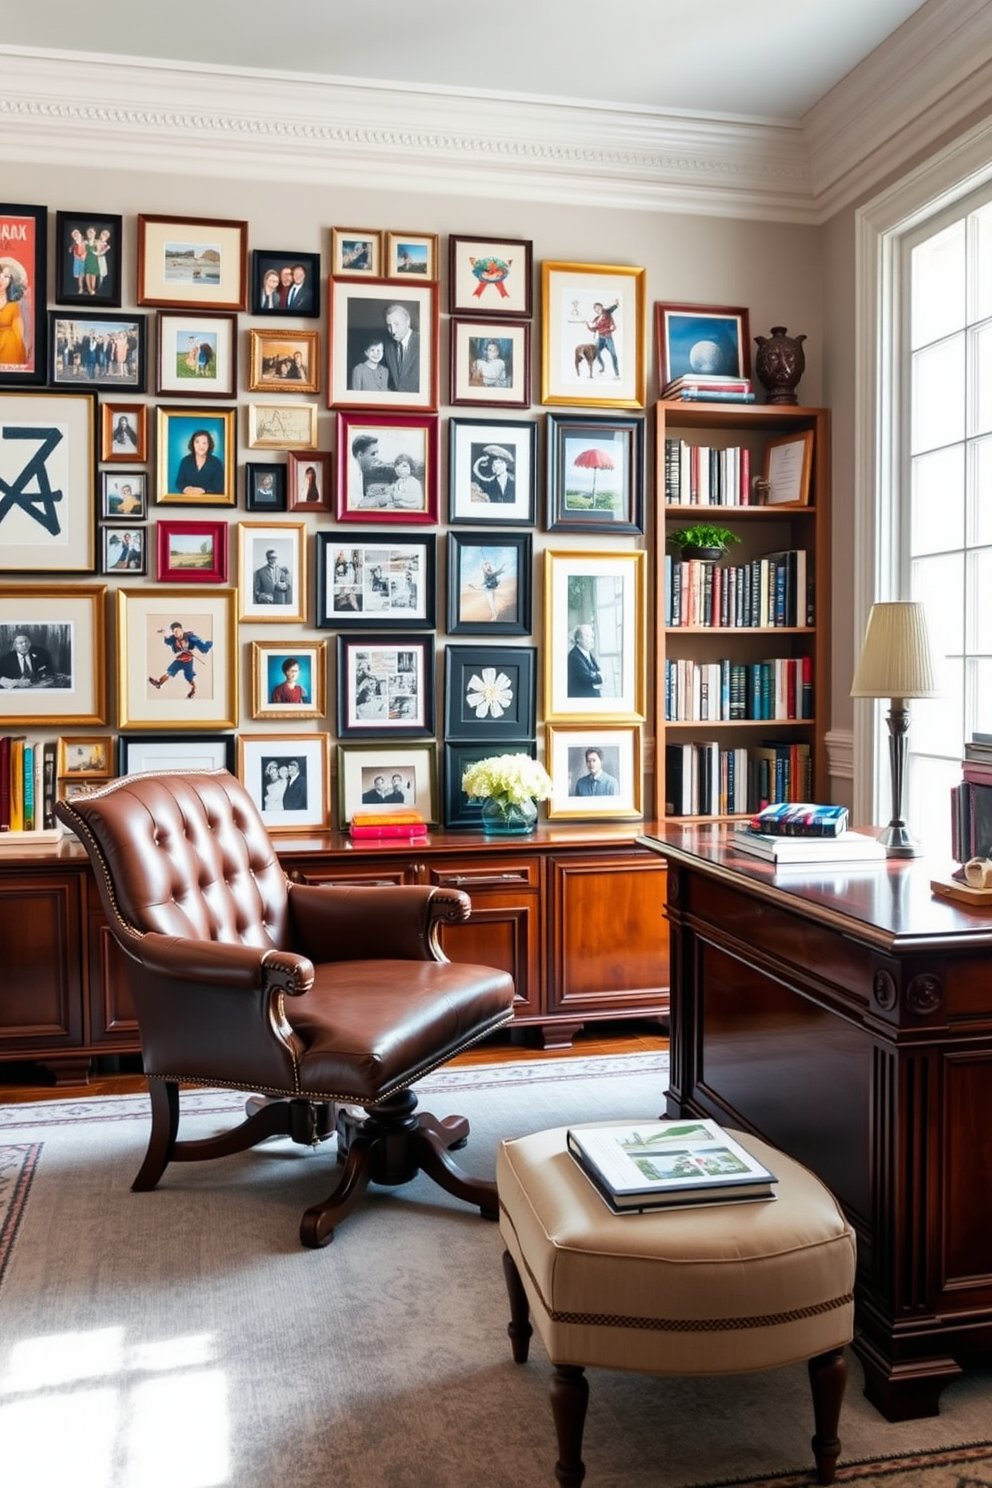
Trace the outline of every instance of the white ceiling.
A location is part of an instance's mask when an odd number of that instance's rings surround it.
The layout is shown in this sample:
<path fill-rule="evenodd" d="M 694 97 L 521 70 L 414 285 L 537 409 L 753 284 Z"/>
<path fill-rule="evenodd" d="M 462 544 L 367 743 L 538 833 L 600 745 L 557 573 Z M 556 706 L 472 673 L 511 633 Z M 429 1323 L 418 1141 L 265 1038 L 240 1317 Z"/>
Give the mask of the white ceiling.
<path fill-rule="evenodd" d="M 453 89 L 795 121 L 925 3 L 940 4 L 940 0 L 746 0 L 538 0 L 290 0 L 282 6 L 245 5 L 244 0 L 119 0 L 31 0 L 4 12 L 4 45 L 174 60 L 185 63 L 413 84 L 429 89 Z M 3 67 L 16 67 L 16 58 L 6 58 Z"/>

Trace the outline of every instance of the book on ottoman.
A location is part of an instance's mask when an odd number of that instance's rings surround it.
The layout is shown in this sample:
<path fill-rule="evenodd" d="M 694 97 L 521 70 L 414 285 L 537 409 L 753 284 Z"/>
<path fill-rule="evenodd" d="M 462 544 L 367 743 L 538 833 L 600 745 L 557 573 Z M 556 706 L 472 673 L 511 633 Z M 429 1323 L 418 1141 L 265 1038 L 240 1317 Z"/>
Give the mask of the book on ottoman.
<path fill-rule="evenodd" d="M 611 1208 L 619 1213 L 711 1203 L 774 1198 L 775 1176 L 711 1119 L 651 1120 L 629 1125 L 619 1124 L 570 1128 L 567 1133 L 567 1148 Z"/>

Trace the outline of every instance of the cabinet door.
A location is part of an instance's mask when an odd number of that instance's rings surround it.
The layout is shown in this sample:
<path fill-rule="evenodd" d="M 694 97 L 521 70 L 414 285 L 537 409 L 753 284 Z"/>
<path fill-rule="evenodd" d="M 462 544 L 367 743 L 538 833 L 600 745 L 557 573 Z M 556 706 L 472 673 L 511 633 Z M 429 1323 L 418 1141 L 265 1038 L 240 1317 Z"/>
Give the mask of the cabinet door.
<path fill-rule="evenodd" d="M 491 857 L 486 853 L 484 863 L 478 857 L 427 861 L 428 882 L 436 886 L 465 891 L 472 900 L 471 918 L 464 924 L 442 926 L 440 939 L 445 954 L 454 962 L 490 966 L 506 971 L 513 977 L 515 988 L 515 1017 L 522 1022 L 538 1014 L 541 982 L 539 974 L 541 938 L 540 865 L 538 858 Z"/>
<path fill-rule="evenodd" d="M 548 1012 L 580 1019 L 654 1012 L 667 1018 L 669 1006 L 668 924 L 664 917 L 667 886 L 665 864 L 644 849 L 630 852 L 553 855 L 548 862 L 549 944 Z"/>
<path fill-rule="evenodd" d="M 88 874 L 89 1040 L 93 1046 L 105 1046 L 101 1052 L 137 1052 L 140 1048 L 138 1027 L 127 979 L 126 958 L 112 935 L 104 915 L 95 880 Z"/>
<path fill-rule="evenodd" d="M 391 886 L 423 882 L 423 863 L 390 859 L 361 861 L 342 856 L 332 861 L 281 858 L 283 867 L 292 882 L 322 886 L 344 885 Z"/>
<path fill-rule="evenodd" d="M 54 869 L 41 872 L 4 875 L 0 888 L 0 965 L 4 969 L 0 981 L 0 1058 L 31 1058 L 40 1051 L 71 1049 L 82 1044 L 82 925 L 83 873 Z"/>

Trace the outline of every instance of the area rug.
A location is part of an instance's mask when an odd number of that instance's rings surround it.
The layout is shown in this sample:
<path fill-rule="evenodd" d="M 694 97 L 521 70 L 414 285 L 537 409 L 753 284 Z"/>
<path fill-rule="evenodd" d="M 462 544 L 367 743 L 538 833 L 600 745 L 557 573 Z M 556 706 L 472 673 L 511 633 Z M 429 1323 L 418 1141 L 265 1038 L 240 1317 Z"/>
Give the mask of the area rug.
<path fill-rule="evenodd" d="M 373 1189 L 324 1251 L 304 1251 L 297 1240 L 301 1213 L 333 1184 L 333 1152 L 309 1152 L 280 1140 L 220 1162 L 174 1166 L 150 1195 L 129 1192 L 147 1139 L 148 1099 L 133 1096 L 6 1107 L 0 1110 L 0 1483 L 10 1488 L 443 1488 L 553 1488 L 555 1450 L 547 1394 L 549 1365 L 538 1343 L 523 1368 L 511 1361 L 498 1229 L 421 1177 L 399 1190 Z M 659 1379 L 590 1370 L 591 1398 L 584 1448 L 588 1488 L 683 1488 L 711 1483 L 790 1488 L 810 1481 L 810 1408 L 803 1366 L 767 1374 L 704 1380 Z M 661 1112 L 666 1080 L 662 1056 L 547 1059 L 440 1072 L 421 1084 L 422 1105 L 441 1117 L 461 1111 L 473 1122 L 464 1167 L 489 1176 L 500 1138 L 581 1120 L 645 1117 Z M 896 1488 L 992 1488 L 992 1372 L 970 1373 L 945 1391 L 940 1418 L 888 1424 L 865 1402 L 853 1358 L 838 1482 L 888 1481 Z M 230 1123 L 240 1102 L 228 1092 L 194 1092 L 184 1135 L 205 1135 Z"/>

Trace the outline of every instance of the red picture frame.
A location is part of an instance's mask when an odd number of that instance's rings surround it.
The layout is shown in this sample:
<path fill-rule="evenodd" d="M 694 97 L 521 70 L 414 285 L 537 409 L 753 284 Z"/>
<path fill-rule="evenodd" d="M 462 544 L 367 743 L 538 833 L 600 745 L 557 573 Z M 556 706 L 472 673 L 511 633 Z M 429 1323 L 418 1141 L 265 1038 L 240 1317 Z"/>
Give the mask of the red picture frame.
<path fill-rule="evenodd" d="M 337 416 L 336 515 L 339 522 L 386 523 L 404 525 L 438 523 L 438 420 L 436 415 L 390 415 L 364 411 L 360 413 L 339 412 Z"/>
<path fill-rule="evenodd" d="M 228 579 L 228 524 L 222 520 L 182 520 L 160 519 L 157 523 L 156 576 L 158 582 L 201 583 L 227 584 Z"/>
<path fill-rule="evenodd" d="M 309 451 L 305 452 L 289 452 L 287 458 L 287 487 L 288 509 L 292 511 L 320 511 L 329 512 L 333 509 L 332 460 L 330 453 Z"/>

